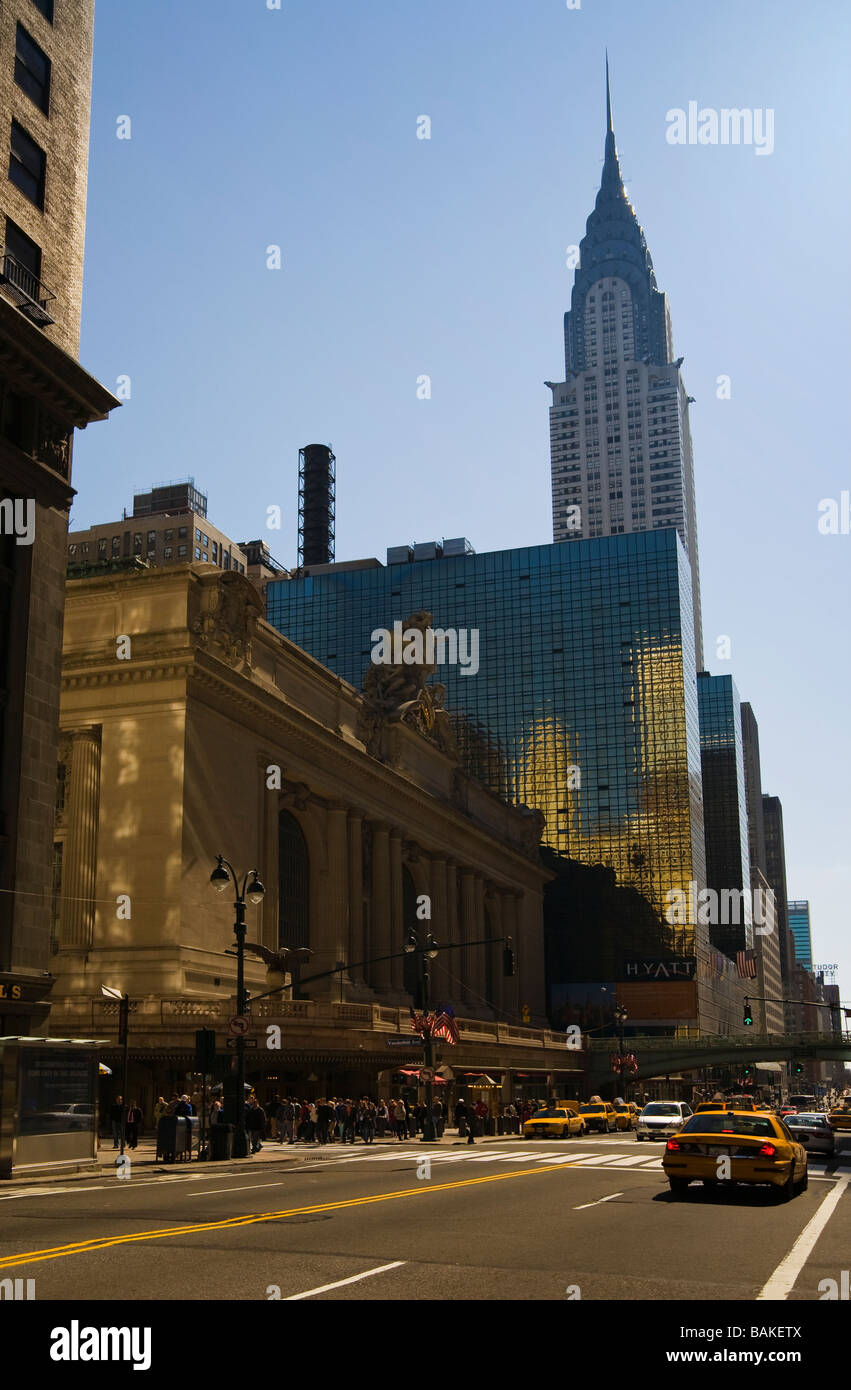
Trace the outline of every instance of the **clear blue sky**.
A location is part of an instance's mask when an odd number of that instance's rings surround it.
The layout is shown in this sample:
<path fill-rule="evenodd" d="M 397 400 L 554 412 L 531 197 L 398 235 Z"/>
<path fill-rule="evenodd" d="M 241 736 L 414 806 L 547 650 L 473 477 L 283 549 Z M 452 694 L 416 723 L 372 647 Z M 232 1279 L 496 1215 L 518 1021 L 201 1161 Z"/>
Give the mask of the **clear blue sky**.
<path fill-rule="evenodd" d="M 851 536 L 818 533 L 818 502 L 851 487 L 848 447 L 848 70 L 851 9 L 846 0 L 691 0 L 585 0 L 573 11 L 561 0 L 284 0 L 278 12 L 261 0 L 97 0 L 82 362 L 109 387 L 128 373 L 133 397 L 107 424 L 89 428 L 76 442 L 74 526 L 114 519 L 139 487 L 192 473 L 209 498 L 210 518 L 239 541 L 264 534 L 283 563 L 296 562 L 298 446 L 330 441 L 337 455 L 337 559 L 384 554 L 386 545 L 465 533 L 480 551 L 551 541 L 546 379 L 563 378 L 562 317 L 572 284 L 564 249 L 580 240 L 598 186 L 604 139 L 604 47 L 609 46 L 616 136 L 624 174 L 670 306 L 692 406 L 707 667 L 730 672 L 759 719 L 764 789 L 783 798 L 790 897 L 811 899 L 815 961 L 844 962 L 842 997 L 851 998 L 848 607 Z M 759 157 L 752 147 L 671 146 L 665 139 L 667 110 L 699 106 L 774 109 L 774 153 Z M 732 661 L 715 660 L 716 635 L 731 636 Z M 282 531 L 264 529 L 269 505 L 282 506 Z M 281 245 L 283 269 L 266 269 L 268 245 Z M 718 375 L 731 376 L 732 399 L 715 399 Z M 432 399 L 416 399 L 416 377 L 431 376 Z M 132 140 L 116 139 L 116 119 L 131 116 Z M 416 139 L 417 116 L 430 116 L 432 140 Z"/>

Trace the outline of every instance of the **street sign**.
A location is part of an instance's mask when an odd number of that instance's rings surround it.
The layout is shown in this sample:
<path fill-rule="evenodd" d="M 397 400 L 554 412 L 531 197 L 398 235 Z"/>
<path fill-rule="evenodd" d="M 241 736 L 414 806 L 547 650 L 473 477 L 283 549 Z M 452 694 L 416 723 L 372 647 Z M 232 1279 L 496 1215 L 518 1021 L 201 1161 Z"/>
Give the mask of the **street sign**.
<path fill-rule="evenodd" d="M 247 1048 L 258 1048 L 258 1040 L 255 1038 L 243 1038 L 243 1045 Z M 228 1038 L 226 1041 L 226 1046 L 230 1049 L 236 1049 L 239 1039 L 237 1038 Z"/>
<path fill-rule="evenodd" d="M 388 1047 L 393 1047 L 414 1048 L 421 1052 L 423 1047 L 422 1039 L 419 1037 L 401 1035 L 385 1036 L 385 1042 Z"/>
<path fill-rule="evenodd" d="M 421 1083 L 425 1084 L 429 1082 L 433 1082 L 435 1075 L 434 1069 L 429 1067 L 422 1067 L 419 1072 L 419 1079 Z"/>
<path fill-rule="evenodd" d="M 228 1028 L 231 1036 L 234 1037 L 243 1036 L 248 1033 L 250 1026 L 250 1020 L 244 1016 L 232 1016 L 229 1020 Z"/>

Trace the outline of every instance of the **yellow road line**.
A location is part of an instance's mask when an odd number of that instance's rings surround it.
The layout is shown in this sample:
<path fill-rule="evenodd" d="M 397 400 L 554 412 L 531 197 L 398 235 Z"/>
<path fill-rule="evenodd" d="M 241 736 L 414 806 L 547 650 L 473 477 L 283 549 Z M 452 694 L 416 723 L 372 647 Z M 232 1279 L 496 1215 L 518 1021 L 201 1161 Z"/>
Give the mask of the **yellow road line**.
<path fill-rule="evenodd" d="M 0 1269 L 15 1267 L 76 1254 L 83 1254 L 124 1244 L 248 1226 L 262 1222 L 283 1220 L 289 1217 L 314 1214 L 418 1196 L 504 1180 L 559 1171 L 559 1166 L 553 1165 L 501 1174 L 492 1174 L 476 1178 L 435 1185 L 425 1183 L 417 1188 L 274 1212 L 229 1218 L 221 1221 L 202 1223 L 109 1237 L 103 1237 L 59 1247 L 22 1253 L 0 1259 Z"/>

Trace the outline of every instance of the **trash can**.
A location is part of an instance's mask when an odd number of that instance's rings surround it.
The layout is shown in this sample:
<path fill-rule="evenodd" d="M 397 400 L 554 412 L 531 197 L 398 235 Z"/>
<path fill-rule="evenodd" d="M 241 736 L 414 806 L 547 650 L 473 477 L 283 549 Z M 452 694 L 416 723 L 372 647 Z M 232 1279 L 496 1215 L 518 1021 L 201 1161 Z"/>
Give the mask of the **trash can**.
<path fill-rule="evenodd" d="M 233 1149 L 233 1138 L 234 1126 L 220 1121 L 211 1126 L 209 1133 L 209 1150 L 211 1160 L 222 1160 L 231 1158 Z"/>
<path fill-rule="evenodd" d="M 168 1164 L 178 1158 L 191 1158 L 195 1135 L 199 1121 L 195 1116 L 189 1117 L 169 1115 L 160 1118 L 157 1128 L 157 1158 L 161 1158 Z"/>

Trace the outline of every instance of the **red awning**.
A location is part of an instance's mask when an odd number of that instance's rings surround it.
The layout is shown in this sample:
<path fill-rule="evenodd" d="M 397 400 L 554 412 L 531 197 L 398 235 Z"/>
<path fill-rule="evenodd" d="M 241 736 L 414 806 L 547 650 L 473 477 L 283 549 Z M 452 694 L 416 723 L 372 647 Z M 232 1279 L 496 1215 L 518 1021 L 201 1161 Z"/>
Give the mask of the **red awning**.
<path fill-rule="evenodd" d="M 419 1078 L 420 1074 L 420 1070 L 400 1069 L 399 1074 Z M 433 1084 L 447 1084 L 445 1078 L 442 1077 L 436 1074 L 433 1079 Z"/>

